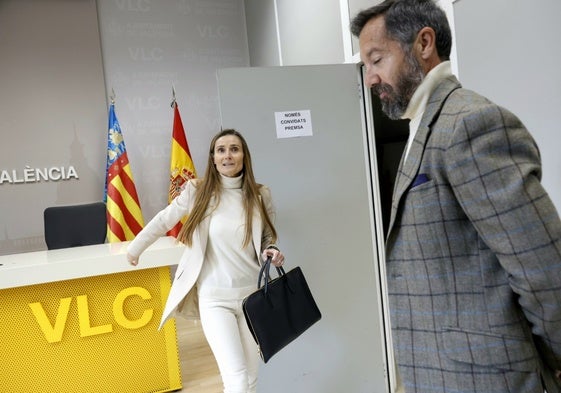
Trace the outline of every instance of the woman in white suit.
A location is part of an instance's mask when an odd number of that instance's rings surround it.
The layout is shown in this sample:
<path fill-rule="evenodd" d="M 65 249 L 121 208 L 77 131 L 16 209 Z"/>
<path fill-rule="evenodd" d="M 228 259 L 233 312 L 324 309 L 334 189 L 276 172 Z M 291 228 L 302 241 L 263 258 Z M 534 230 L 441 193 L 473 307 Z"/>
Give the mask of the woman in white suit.
<path fill-rule="evenodd" d="M 274 266 L 283 266 L 284 257 L 275 244 L 277 235 L 273 223 L 275 215 L 269 188 L 256 183 L 252 168 L 250 153 L 246 142 L 240 133 L 232 129 L 226 129 L 217 134 L 211 142 L 208 162 L 204 178 L 189 180 L 180 195 L 154 217 L 129 245 L 127 258 L 131 264 L 136 265 L 142 252 L 158 238 L 176 225 L 185 216 L 189 216 L 177 238 L 185 244 L 186 248 L 177 268 L 174 281 L 160 322 L 160 328 L 175 311 L 180 312 L 188 317 L 200 317 L 204 333 L 216 359 L 222 377 L 225 393 L 251 393 L 256 391 L 259 357 L 257 347 L 246 323 L 242 308 L 242 299 L 255 290 L 261 261 L 271 257 Z"/>

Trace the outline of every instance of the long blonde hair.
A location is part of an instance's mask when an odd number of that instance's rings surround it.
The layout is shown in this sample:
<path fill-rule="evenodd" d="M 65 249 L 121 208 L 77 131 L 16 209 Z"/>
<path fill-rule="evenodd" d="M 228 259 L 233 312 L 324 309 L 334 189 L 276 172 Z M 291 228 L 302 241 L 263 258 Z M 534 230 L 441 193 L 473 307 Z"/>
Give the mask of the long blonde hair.
<path fill-rule="evenodd" d="M 206 171 L 204 177 L 198 185 L 195 194 L 195 199 L 193 207 L 186 221 L 178 235 L 178 239 L 186 245 L 191 246 L 195 229 L 210 212 L 207 211 L 213 195 L 216 199 L 216 204 L 218 204 L 222 186 L 220 175 L 214 163 L 214 152 L 216 141 L 220 138 L 227 135 L 233 135 L 239 138 L 242 144 L 243 160 L 242 196 L 245 213 L 245 232 L 243 246 L 246 247 L 252 239 L 252 218 L 254 209 L 257 208 L 264 223 L 265 227 L 269 229 L 272 235 L 272 243 L 276 242 L 277 234 L 273 224 L 260 197 L 259 189 L 263 186 L 256 183 L 252 167 L 251 156 L 247 143 L 241 134 L 237 131 L 233 129 L 225 129 L 215 135 L 211 142 Z"/>

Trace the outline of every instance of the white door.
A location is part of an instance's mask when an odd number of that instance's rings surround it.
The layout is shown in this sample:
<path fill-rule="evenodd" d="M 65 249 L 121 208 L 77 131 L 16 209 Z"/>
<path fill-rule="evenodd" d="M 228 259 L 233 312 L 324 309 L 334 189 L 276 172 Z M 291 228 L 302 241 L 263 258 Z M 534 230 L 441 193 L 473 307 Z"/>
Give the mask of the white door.
<path fill-rule="evenodd" d="M 258 391 L 269 393 L 372 393 L 389 392 L 387 337 L 378 253 L 380 245 L 377 239 L 379 215 L 374 207 L 377 196 L 372 185 L 373 172 L 371 168 L 372 132 L 367 131 L 360 74 L 356 64 L 336 65 L 225 69 L 218 71 L 218 81 L 222 128 L 236 128 L 245 136 L 250 148 L 257 181 L 266 184 L 271 188 L 277 211 L 277 226 L 280 246 L 286 255 L 286 270 L 298 265 L 302 268 L 323 316 L 321 320 L 261 368 Z M 281 128 L 281 135 L 290 137 L 277 138 L 277 128 Z"/>

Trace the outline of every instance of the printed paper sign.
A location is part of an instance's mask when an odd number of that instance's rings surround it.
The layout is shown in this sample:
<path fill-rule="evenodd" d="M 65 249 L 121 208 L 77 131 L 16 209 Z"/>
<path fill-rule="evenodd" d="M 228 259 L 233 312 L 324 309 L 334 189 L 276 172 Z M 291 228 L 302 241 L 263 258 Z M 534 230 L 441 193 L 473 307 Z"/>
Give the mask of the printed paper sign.
<path fill-rule="evenodd" d="M 313 136 L 311 116 L 310 110 L 294 110 L 296 111 L 279 112 L 275 112 L 276 129 L 277 133 L 277 138 L 287 138 L 307 136 Z"/>

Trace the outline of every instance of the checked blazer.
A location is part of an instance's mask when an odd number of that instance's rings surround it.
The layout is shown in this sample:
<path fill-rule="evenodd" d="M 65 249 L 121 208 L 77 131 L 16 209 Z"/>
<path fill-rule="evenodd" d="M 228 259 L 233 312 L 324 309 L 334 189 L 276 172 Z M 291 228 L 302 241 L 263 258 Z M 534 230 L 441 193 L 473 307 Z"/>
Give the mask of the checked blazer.
<path fill-rule="evenodd" d="M 561 392 L 561 386 L 554 376 L 554 372 L 561 369 L 561 221 L 548 195 L 541 185 L 541 163 L 538 148 L 529 133 L 517 117 L 478 94 L 462 88 L 457 79 L 452 76 L 441 81 L 431 96 L 407 158 L 400 166 L 396 180 L 386 247 L 387 274 L 393 344 L 400 373 L 406 392 L 455 393 L 466 392 L 502 392 L 553 393 Z"/>

